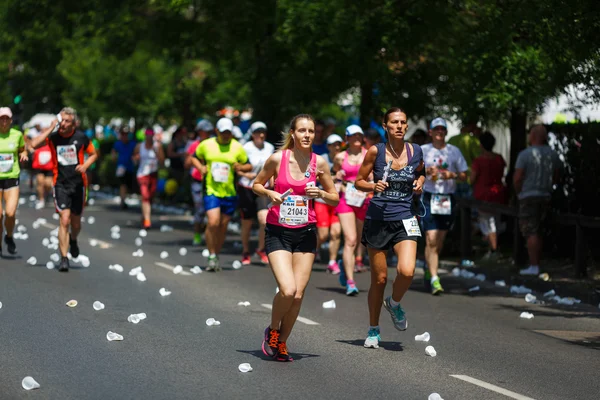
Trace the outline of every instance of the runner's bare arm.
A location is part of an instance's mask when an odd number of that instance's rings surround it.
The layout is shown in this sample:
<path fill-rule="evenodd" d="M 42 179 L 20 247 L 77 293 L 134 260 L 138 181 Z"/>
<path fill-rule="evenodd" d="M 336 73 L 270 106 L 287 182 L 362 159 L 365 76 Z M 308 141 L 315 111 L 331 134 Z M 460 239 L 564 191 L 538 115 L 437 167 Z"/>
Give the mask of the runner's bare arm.
<path fill-rule="evenodd" d="M 273 204 L 278 205 L 282 203 L 281 194 L 265 188 L 265 184 L 272 178 L 273 178 L 278 170 L 281 161 L 282 153 L 279 151 L 269 157 L 264 164 L 262 169 L 256 178 L 253 185 L 253 190 L 258 196 L 267 197 L 270 199 Z"/>
<path fill-rule="evenodd" d="M 316 198 L 320 198 L 324 200 L 326 204 L 334 207 L 338 205 L 339 201 L 339 195 L 336 189 L 329 171 L 329 163 L 321 156 L 317 156 L 317 178 L 323 188 L 322 190 L 317 187 L 310 187 L 306 189 L 307 194 L 312 193 L 312 191 L 317 191 Z"/>
<path fill-rule="evenodd" d="M 238 173 L 243 172 L 249 172 L 253 169 L 252 164 L 249 163 L 251 162 L 248 162 L 244 164 L 238 163 L 234 163 L 233 168 L 234 166 L 234 170 Z"/>
<path fill-rule="evenodd" d="M 19 149 L 19 158 L 20 162 L 24 162 L 28 161 L 29 157 L 28 156 L 29 154 L 27 150 L 27 146 L 26 145 L 20 148 Z"/>
<path fill-rule="evenodd" d="M 334 157 L 332 170 L 336 173 L 334 178 L 340 181 L 344 181 L 345 173 L 342 169 L 342 166 L 344 158 L 345 152 L 340 152 Z"/>
<path fill-rule="evenodd" d="M 374 192 L 378 184 L 381 190 L 378 191 L 383 191 L 387 187 L 387 183 L 379 182 L 376 184 L 372 182 L 369 182 L 369 178 L 373 171 L 374 163 L 378 152 L 377 147 L 373 146 L 367 151 L 362 164 L 360 168 L 354 185 L 359 190 L 365 192 Z"/>
<path fill-rule="evenodd" d="M 29 144 L 29 148 L 33 150 L 39 147 L 45 143 L 47 138 L 52 132 L 55 128 L 58 123 L 58 119 L 54 119 L 53 121 L 48 128 L 44 129 L 38 136 L 32 139 L 31 140 Z"/>
<path fill-rule="evenodd" d="M 131 157 L 131 158 L 134 163 L 138 163 L 140 158 L 139 153 L 141 143 L 138 143 L 135 148 Z"/>
<path fill-rule="evenodd" d="M 85 153 L 88 154 L 88 158 L 83 164 L 79 165 L 75 168 L 76 171 L 82 173 L 86 172 L 88 168 L 96 162 L 98 158 L 97 150 L 95 148 L 91 140 L 85 150 Z"/>
<path fill-rule="evenodd" d="M 158 154 L 157 154 L 159 162 L 162 165 L 164 165 L 165 159 L 165 153 L 162 145 L 159 142 L 158 149 Z"/>

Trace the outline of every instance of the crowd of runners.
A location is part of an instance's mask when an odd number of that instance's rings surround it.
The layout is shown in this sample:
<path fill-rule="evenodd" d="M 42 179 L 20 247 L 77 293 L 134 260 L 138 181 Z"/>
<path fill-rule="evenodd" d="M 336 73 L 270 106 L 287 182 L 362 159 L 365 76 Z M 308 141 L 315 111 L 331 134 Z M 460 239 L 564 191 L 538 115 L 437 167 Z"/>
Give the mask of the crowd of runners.
<path fill-rule="evenodd" d="M 383 116 L 381 126 L 366 132 L 358 125 L 347 125 L 344 137 L 334 133 L 330 125 L 305 114 L 294 116 L 280 143 L 273 144 L 266 141 L 268 128 L 263 122 L 255 121 L 243 137 L 231 118 L 220 118 L 214 126 L 209 120 L 199 121 L 193 134 L 175 135 L 166 152 L 151 128 L 145 131 L 143 140 L 138 143 L 123 131 L 113 149 L 123 208 L 132 180 L 137 179 L 141 196 L 141 225 L 147 229 L 152 227 L 152 203 L 157 191 L 159 167 L 168 159 L 180 160 L 170 164 L 189 175 L 194 206 L 193 245 L 205 245 L 209 252 L 206 270 L 215 272 L 221 269 L 219 258 L 231 219 L 239 209 L 242 222 L 242 265 L 249 265 L 253 256 L 271 267 L 279 289 L 274 299 L 271 320 L 264 333 L 263 353 L 280 361 L 291 361 L 286 344 L 298 315 L 318 250 L 328 248 L 327 271 L 337 276 L 349 297 L 360 294 L 353 274 L 370 271 L 371 281 L 368 293 L 369 325 L 364 347 L 377 348 L 380 338 L 379 320 L 382 306 L 389 312 L 396 330 L 407 330 L 407 317 L 400 303 L 412 282 L 417 258 L 417 242 L 423 234 L 425 246 L 426 279 L 434 296 L 444 291 L 438 274 L 440 254 L 447 234 L 455 219 L 457 195 L 469 189 L 468 179 L 471 165 L 478 180 L 493 186 L 499 182 L 487 171 L 505 167 L 502 159 L 498 160 L 489 137 L 482 135 L 483 159 L 475 151 L 466 158 L 464 154 L 473 150 L 476 137 L 469 130 L 460 135 L 456 146 L 446 142 L 447 122 L 441 117 L 430 122 L 428 132 L 416 132 L 411 143 L 405 140 L 409 119 L 401 108 L 390 108 Z M 61 257 L 59 271 L 69 271 L 69 252 L 74 258 L 80 254 L 77 239 L 87 195 L 89 169 L 97 161 L 98 155 L 91 139 L 77 128 L 77 113 L 71 108 L 64 108 L 47 127 L 26 138 L 12 126 L 12 110 L 0 107 L 0 178 L 2 226 L 8 254 L 16 254 L 13 234 L 19 195 L 20 164 L 32 157 L 39 198 L 38 209 L 43 207 L 45 193 L 51 188 L 60 223 L 58 238 Z M 384 299 L 388 270 L 388 252 L 393 252 L 396 272 L 391 295 Z M 484 214 L 480 220 L 488 237 L 495 232 L 494 216 Z M 258 224 L 258 247 L 250 247 L 253 223 Z M 490 239 L 491 252 L 495 251 L 495 239 Z"/>

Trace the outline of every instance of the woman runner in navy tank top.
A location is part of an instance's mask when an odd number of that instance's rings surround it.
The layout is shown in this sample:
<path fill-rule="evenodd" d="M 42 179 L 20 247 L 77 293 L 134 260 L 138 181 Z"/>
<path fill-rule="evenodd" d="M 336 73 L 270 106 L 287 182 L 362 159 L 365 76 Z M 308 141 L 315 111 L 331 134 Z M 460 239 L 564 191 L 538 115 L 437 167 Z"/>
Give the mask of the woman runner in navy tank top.
<path fill-rule="evenodd" d="M 382 304 L 391 315 L 395 328 L 399 330 L 407 330 L 407 320 L 400 302 L 412 282 L 416 262 L 417 238 L 421 236 L 420 228 L 414 213 L 411 208 L 413 193 L 420 194 L 425 180 L 422 151 L 418 145 L 405 143 L 404 139 L 408 126 L 406 113 L 398 108 L 391 108 L 384 114 L 383 125 L 388 141 L 371 147 L 368 151 L 358 174 L 355 185 L 358 190 L 375 193 L 368 208 L 362 235 L 362 243 L 367 247 L 371 266 L 371 284 L 368 296 L 370 327 L 364 346 L 378 349 L 380 337 L 379 320 Z M 387 278 L 387 252 L 392 247 L 398 259 L 397 276 L 394 281 L 392 296 L 383 299 Z M 367 180 L 372 172 L 375 179 L 374 183 Z"/>

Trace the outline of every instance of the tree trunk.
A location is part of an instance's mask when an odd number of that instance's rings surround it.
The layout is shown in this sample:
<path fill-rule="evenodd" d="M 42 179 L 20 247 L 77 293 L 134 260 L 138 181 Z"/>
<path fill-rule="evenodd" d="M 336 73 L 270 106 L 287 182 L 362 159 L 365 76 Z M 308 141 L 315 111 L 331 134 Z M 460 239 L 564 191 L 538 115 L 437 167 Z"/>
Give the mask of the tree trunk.
<path fill-rule="evenodd" d="M 373 97 L 373 82 L 369 80 L 367 81 L 361 82 L 360 87 L 361 94 L 360 113 L 360 124 L 364 131 L 370 127 L 370 122 L 373 117 L 374 100 Z"/>
<path fill-rule="evenodd" d="M 522 109 L 516 108 L 511 109 L 510 130 L 511 137 L 510 150 L 510 162 L 508 174 L 506 178 L 506 182 L 510 192 L 513 190 L 513 185 L 512 178 L 514 174 L 514 168 L 518 154 L 526 147 L 526 143 L 527 131 L 526 127 L 527 121 L 527 115 Z"/>

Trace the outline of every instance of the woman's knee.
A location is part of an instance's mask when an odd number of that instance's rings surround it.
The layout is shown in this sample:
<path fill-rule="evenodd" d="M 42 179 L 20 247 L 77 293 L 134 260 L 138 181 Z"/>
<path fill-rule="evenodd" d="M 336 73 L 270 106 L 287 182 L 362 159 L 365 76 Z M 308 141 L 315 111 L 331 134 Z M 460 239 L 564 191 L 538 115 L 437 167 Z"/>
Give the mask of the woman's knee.
<path fill-rule="evenodd" d="M 287 299 L 295 299 L 297 294 L 297 290 L 295 286 L 289 285 L 291 286 L 286 286 L 280 287 L 280 289 L 279 293 L 282 298 Z"/>
<path fill-rule="evenodd" d="M 345 247 L 354 248 L 357 246 L 357 236 L 353 235 L 348 235 L 344 237 L 344 245 Z"/>
<path fill-rule="evenodd" d="M 387 283 L 387 274 L 374 274 L 372 277 L 372 285 L 378 286 L 385 287 Z"/>

